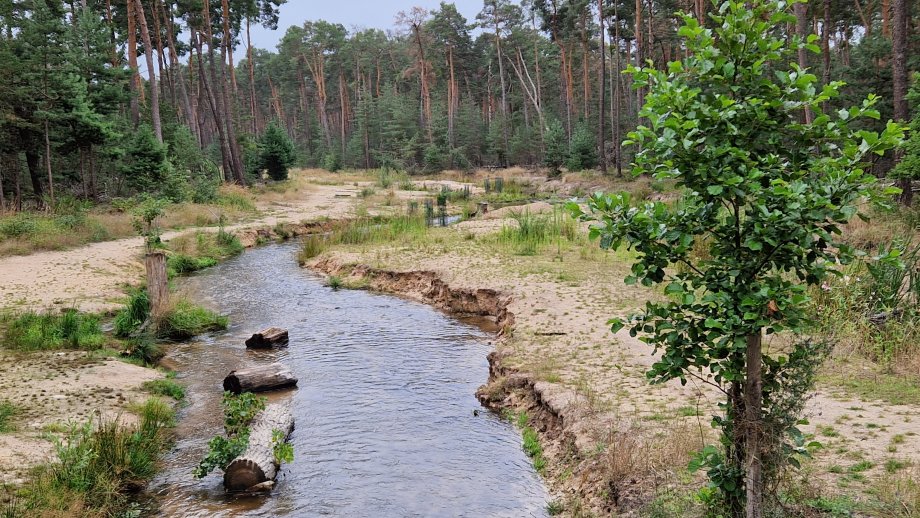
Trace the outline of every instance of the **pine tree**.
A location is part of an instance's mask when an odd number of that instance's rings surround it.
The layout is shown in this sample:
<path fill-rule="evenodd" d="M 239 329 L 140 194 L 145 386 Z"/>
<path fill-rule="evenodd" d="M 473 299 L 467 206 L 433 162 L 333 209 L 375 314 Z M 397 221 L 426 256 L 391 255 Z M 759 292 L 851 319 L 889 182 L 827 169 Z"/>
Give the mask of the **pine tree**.
<path fill-rule="evenodd" d="M 271 180 L 280 181 L 288 179 L 288 170 L 295 162 L 295 152 L 293 143 L 288 134 L 273 120 L 267 127 L 259 142 L 259 161 L 262 169 L 266 169 Z"/>

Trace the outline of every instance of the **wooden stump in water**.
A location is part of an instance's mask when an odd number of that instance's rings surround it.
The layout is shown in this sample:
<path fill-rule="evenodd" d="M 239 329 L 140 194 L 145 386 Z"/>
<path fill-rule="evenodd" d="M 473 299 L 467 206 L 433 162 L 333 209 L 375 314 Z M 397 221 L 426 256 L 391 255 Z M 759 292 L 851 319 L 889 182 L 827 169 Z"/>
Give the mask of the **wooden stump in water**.
<path fill-rule="evenodd" d="M 270 482 L 276 478 L 279 466 L 275 463 L 272 440 L 273 431 L 277 430 L 283 433 L 285 441 L 294 428 L 294 420 L 292 410 L 288 404 L 271 404 L 257 415 L 250 426 L 249 444 L 244 453 L 232 461 L 224 471 L 224 487 L 230 491 L 263 490 L 271 486 Z"/>
<path fill-rule="evenodd" d="M 147 280 L 147 288 L 150 301 L 151 314 L 155 319 L 160 316 L 167 305 L 169 296 L 167 271 L 166 264 L 166 255 L 161 251 L 154 251 L 146 254 L 145 259 L 145 265 Z"/>
<path fill-rule="evenodd" d="M 244 392 L 261 392 L 296 386 L 298 381 L 289 368 L 279 362 L 268 365 L 232 371 L 223 381 L 223 389 L 238 394 Z"/>
<path fill-rule="evenodd" d="M 252 335 L 250 339 L 246 340 L 245 344 L 247 348 L 263 349 L 288 345 L 289 339 L 289 335 L 287 330 L 275 327 L 270 327 Z"/>

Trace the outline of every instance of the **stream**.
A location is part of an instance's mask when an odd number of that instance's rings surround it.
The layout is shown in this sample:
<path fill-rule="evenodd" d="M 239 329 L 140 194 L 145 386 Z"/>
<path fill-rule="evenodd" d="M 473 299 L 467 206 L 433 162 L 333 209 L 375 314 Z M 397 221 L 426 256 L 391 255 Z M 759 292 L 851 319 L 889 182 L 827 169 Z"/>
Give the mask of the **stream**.
<path fill-rule="evenodd" d="M 187 387 L 187 405 L 179 411 L 176 446 L 164 457 L 164 469 L 148 488 L 159 516 L 206 517 L 254 516 L 269 517 L 546 517 L 547 491 L 521 446 L 520 432 L 501 417 L 480 406 L 473 393 L 488 377 L 487 353 L 491 350 L 492 335 L 469 323 L 459 321 L 425 305 L 364 291 L 330 290 L 318 276 L 296 265 L 297 242 L 259 247 L 182 281 L 179 287 L 194 299 L 230 316 L 230 330 L 174 347 L 168 358 L 178 371 L 178 380 Z M 192 477 L 193 468 L 205 453 L 209 438 L 222 432 L 221 382 L 230 370 L 275 361 L 286 363 L 299 379 L 298 389 L 270 396 L 271 400 L 291 398 L 295 415 L 294 462 L 283 466 L 274 491 L 268 496 L 238 497 L 225 495 L 219 470 L 200 481 Z M 271 325 L 290 329 L 290 346 L 273 351 L 246 351 L 243 341 L 254 332 Z"/>

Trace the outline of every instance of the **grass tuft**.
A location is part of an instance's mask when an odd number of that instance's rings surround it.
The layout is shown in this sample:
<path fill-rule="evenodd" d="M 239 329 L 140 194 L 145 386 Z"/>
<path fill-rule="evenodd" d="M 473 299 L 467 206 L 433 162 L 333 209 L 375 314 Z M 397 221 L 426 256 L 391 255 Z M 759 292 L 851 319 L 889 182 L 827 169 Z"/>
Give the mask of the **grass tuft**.
<path fill-rule="evenodd" d="M 156 325 L 156 333 L 159 338 L 175 340 L 185 340 L 203 333 L 222 330 L 226 329 L 229 322 L 227 317 L 219 315 L 207 309 L 192 303 L 186 299 L 174 298 L 169 306 L 157 320 Z"/>
<path fill-rule="evenodd" d="M 94 350 L 101 348 L 104 344 L 105 340 L 100 327 L 100 318 L 96 315 L 82 313 L 72 308 L 60 313 L 54 313 L 50 311 L 43 313 L 29 311 L 14 315 L 6 315 L 0 321 L 5 327 L 2 344 L 7 348 L 24 351 L 54 350 L 67 348 L 71 349 Z"/>
<path fill-rule="evenodd" d="M 0 401 L 0 433 L 7 433 L 14 430 L 12 420 L 18 412 L 18 408 L 8 401 Z"/>
<path fill-rule="evenodd" d="M 170 404 L 157 398 L 151 398 L 139 410 L 140 422 L 135 426 L 126 426 L 117 420 L 105 420 L 71 425 L 62 439 L 55 439 L 56 461 L 39 469 L 34 480 L 21 490 L 18 498 L 9 504 L 4 514 L 8 516 L 126 516 L 130 508 L 129 494 L 137 492 L 156 473 L 158 456 L 167 448 L 171 440 L 170 428 L 174 425 L 174 412 Z"/>
<path fill-rule="evenodd" d="M 177 401 L 181 401 L 186 397 L 185 387 L 170 379 L 159 379 L 157 380 L 147 381 L 142 386 L 143 389 L 154 395 L 169 397 Z"/>

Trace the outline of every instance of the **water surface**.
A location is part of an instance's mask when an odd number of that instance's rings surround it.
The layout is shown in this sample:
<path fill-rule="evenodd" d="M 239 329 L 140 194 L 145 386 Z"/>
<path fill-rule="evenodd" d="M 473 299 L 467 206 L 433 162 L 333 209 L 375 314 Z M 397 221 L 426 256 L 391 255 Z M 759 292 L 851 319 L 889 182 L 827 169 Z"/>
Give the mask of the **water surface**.
<path fill-rule="evenodd" d="M 165 458 L 166 469 L 151 485 L 161 516 L 422 517 L 546 517 L 547 492 L 520 446 L 520 435 L 510 424 L 480 406 L 473 393 L 487 378 L 491 335 L 421 304 L 362 291 L 330 290 L 320 278 L 296 266 L 296 243 L 261 247 L 183 281 L 181 286 L 202 302 L 231 316 L 230 331 L 177 347 L 168 359 L 177 365 L 180 380 L 188 387 L 188 406 L 181 411 L 176 449 Z M 229 497 L 224 494 L 219 471 L 199 481 L 190 472 L 206 450 L 207 440 L 222 430 L 221 381 L 231 369 L 276 361 L 289 365 L 300 380 L 298 389 L 271 397 L 291 400 L 295 411 L 294 463 L 283 467 L 274 493 L 266 497 Z M 243 343 L 253 332 L 272 325 L 290 329 L 290 347 L 269 352 L 246 351 Z"/>

